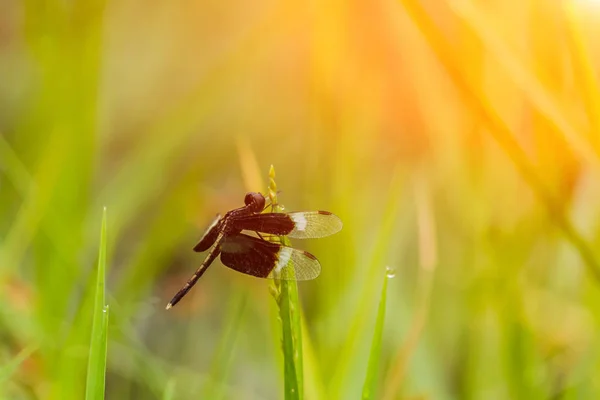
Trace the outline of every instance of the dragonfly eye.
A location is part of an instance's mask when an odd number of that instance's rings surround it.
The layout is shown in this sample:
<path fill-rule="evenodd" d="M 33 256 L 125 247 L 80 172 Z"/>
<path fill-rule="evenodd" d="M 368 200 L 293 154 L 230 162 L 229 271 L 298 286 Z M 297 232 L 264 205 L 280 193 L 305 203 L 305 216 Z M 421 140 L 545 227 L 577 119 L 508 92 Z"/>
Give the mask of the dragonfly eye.
<path fill-rule="evenodd" d="M 252 208 L 257 212 L 261 212 L 264 207 L 265 203 L 265 199 L 262 194 L 254 192 L 250 192 L 246 194 L 244 201 L 246 206 L 252 206 Z"/>
<path fill-rule="evenodd" d="M 246 206 L 250 205 L 254 200 L 254 196 L 252 196 L 256 193 L 250 192 L 245 195 L 244 202 Z"/>

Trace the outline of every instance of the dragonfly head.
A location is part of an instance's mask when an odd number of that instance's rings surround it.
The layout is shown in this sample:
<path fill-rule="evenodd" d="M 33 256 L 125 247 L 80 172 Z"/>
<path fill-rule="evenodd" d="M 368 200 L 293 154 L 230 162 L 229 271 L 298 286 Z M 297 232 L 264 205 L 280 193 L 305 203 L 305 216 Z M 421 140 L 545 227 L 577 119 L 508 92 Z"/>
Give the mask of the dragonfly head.
<path fill-rule="evenodd" d="M 265 205 L 265 198 L 262 194 L 254 192 L 248 192 L 245 197 L 244 201 L 246 206 L 254 212 L 260 212 L 264 209 Z"/>

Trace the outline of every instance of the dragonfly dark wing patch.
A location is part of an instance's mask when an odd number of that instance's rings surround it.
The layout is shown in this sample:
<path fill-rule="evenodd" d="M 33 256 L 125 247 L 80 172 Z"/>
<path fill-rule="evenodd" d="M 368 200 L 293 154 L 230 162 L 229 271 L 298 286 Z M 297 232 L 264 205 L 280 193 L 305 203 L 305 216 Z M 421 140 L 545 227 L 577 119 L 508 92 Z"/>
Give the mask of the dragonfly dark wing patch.
<path fill-rule="evenodd" d="M 265 213 L 263 214 L 257 214 L 241 217 L 235 221 L 235 226 L 240 229 L 276 235 L 286 235 L 294 229 L 295 224 L 291 218 L 287 214 L 279 213 Z"/>
<path fill-rule="evenodd" d="M 211 224 L 207 229 L 203 235 L 200 241 L 194 246 L 193 250 L 197 252 L 203 252 L 209 249 L 215 242 L 218 236 L 219 230 L 219 223 L 221 220 L 221 216 L 217 215 Z"/>
<path fill-rule="evenodd" d="M 268 277 L 277 262 L 280 245 L 242 234 L 238 234 L 226 237 L 221 246 L 221 260 L 223 264 L 237 271 L 250 275 L 263 278 Z"/>
<path fill-rule="evenodd" d="M 308 212 L 274 213 L 257 214 L 239 218 L 235 223 L 237 227 L 243 230 L 248 230 L 277 235 L 286 235 L 292 238 L 304 239 L 311 238 L 318 238 L 331 235 L 341 230 L 342 226 L 341 220 L 335 215 L 326 211 L 308 211 Z"/>
<path fill-rule="evenodd" d="M 238 234 L 226 237 L 221 246 L 221 260 L 223 264 L 237 271 L 250 275 L 263 278 L 274 278 L 288 280 L 308 280 L 316 278 L 320 273 L 321 268 L 317 259 L 311 253 L 256 238 L 242 234 Z"/>

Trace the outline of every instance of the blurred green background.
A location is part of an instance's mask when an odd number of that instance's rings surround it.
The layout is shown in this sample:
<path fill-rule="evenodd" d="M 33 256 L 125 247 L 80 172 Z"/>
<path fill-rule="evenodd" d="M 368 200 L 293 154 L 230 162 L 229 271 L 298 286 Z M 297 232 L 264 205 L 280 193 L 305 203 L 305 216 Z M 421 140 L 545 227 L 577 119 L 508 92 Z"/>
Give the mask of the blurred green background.
<path fill-rule="evenodd" d="M 304 348 L 305 397 L 309 399 L 352 399 L 361 396 L 385 267 L 396 269 L 389 285 L 377 399 L 591 399 L 600 397 L 600 184 L 600 41 L 600 5 L 591 1 L 411 0 L 365 2 L 185 1 L 181 2 L 0 0 L 0 399 L 82 399 L 84 394 L 102 208 L 108 209 L 107 295 L 110 311 L 106 399 L 280 399 L 283 385 L 280 327 L 268 281 L 245 276 L 215 263 L 181 303 L 167 313 L 164 306 L 204 259 L 190 250 L 214 215 L 242 205 L 246 190 L 266 191 L 268 166 L 276 166 L 280 202 L 289 210 L 329 210 L 345 221 L 342 232 L 329 238 L 293 243 L 317 255 L 324 269 L 317 280 L 299 283 L 305 323 Z"/>

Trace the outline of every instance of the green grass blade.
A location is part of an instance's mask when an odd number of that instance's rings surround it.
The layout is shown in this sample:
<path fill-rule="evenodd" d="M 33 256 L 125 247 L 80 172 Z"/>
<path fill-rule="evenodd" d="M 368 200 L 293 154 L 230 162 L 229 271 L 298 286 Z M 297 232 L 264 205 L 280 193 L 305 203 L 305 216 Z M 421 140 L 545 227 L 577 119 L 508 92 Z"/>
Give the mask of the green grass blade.
<path fill-rule="evenodd" d="M 319 400 L 328 398 L 323 380 L 323 376 L 320 363 L 310 334 L 306 325 L 306 320 L 301 317 L 302 332 L 303 360 L 303 364 L 308 367 L 302 371 L 306 374 L 303 377 L 303 382 L 305 386 L 305 390 L 303 392 L 310 400 Z"/>
<path fill-rule="evenodd" d="M 87 374 L 86 395 L 87 400 L 104 399 L 107 345 L 108 307 L 105 302 L 105 282 L 106 260 L 106 208 L 104 208 L 101 231 L 98 266 L 96 291 L 94 304 L 92 330 Z"/>
<path fill-rule="evenodd" d="M 285 392 L 285 399 L 299 399 L 303 398 L 303 377 L 302 342 L 298 293 L 297 285 L 296 281 L 291 280 L 281 281 L 281 290 L 279 300 L 280 315 L 282 323 L 284 362 Z"/>
<path fill-rule="evenodd" d="M 0 368 L 0 387 L 2 387 L 13 375 L 24 361 L 36 350 L 38 346 L 32 345 L 23 349 L 11 360 Z"/>
<path fill-rule="evenodd" d="M 225 398 L 225 383 L 227 382 L 228 376 L 232 368 L 232 364 L 237 342 L 241 331 L 240 326 L 241 326 L 248 303 L 248 297 L 246 292 L 242 292 L 232 303 L 233 305 L 230 310 L 228 319 L 230 322 L 222 336 L 222 340 L 217 346 L 210 371 L 211 379 L 207 383 L 202 398 L 217 400 Z"/>
<path fill-rule="evenodd" d="M 367 335 L 365 326 L 369 323 L 369 319 L 371 315 L 371 303 L 363 299 L 376 299 L 379 289 L 380 269 L 386 259 L 390 248 L 394 246 L 391 239 L 398 219 L 401 214 L 400 208 L 405 191 L 405 183 L 399 169 L 396 169 L 391 177 L 385 205 L 383 209 L 381 226 L 376 233 L 375 246 L 370 252 L 368 265 L 362 267 L 368 272 L 351 286 L 357 294 L 353 307 L 352 317 L 344 327 L 345 331 L 339 331 L 346 334 L 343 343 L 343 349 L 336 357 L 337 365 L 331 379 L 329 394 L 331 398 L 345 398 L 351 394 L 346 390 L 351 380 L 357 384 L 351 393 L 357 393 L 360 389 L 360 381 L 354 377 L 354 371 L 363 370 L 364 360 L 357 358 L 363 338 Z"/>
<path fill-rule="evenodd" d="M 175 381 L 172 377 L 167 383 L 163 395 L 163 400 L 171 400 L 175 399 Z"/>
<path fill-rule="evenodd" d="M 378 375 L 380 360 L 386 307 L 387 290 L 388 280 L 394 276 L 392 271 L 388 266 L 384 279 L 381 294 L 373 339 L 371 347 L 367 372 L 363 388 L 362 399 L 374 399 L 376 394 L 378 381 Z"/>
<path fill-rule="evenodd" d="M 282 344 L 284 359 L 284 391 L 286 400 L 295 400 L 303 398 L 303 357 L 302 344 L 301 311 L 299 302 L 297 285 L 296 281 L 290 280 L 274 280 L 275 287 L 274 294 L 278 305 L 282 328 Z M 273 166 L 271 166 L 270 173 L 269 196 L 274 212 L 279 212 L 282 208 L 277 201 L 277 189 L 275 181 L 275 172 Z M 283 245 L 290 246 L 290 241 L 283 236 L 280 240 Z"/>

